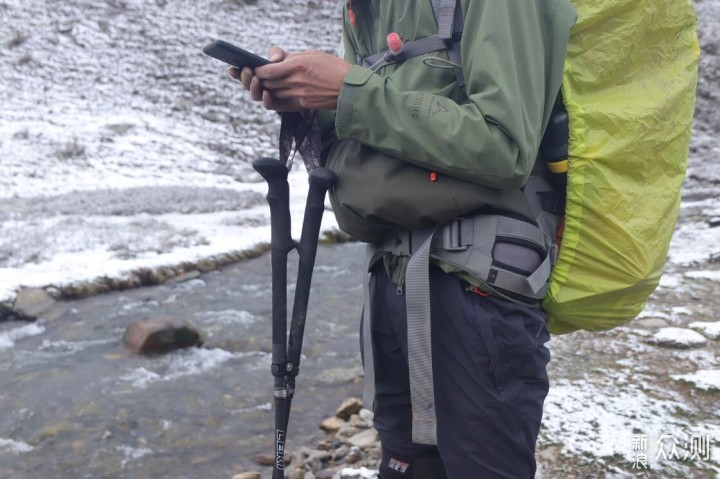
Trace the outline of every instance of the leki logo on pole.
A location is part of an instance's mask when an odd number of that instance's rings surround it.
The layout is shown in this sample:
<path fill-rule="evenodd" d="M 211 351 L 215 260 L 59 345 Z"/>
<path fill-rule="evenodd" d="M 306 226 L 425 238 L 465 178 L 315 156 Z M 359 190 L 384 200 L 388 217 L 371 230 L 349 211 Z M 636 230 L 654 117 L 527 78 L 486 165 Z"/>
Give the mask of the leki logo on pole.
<path fill-rule="evenodd" d="M 284 469 L 284 453 L 285 433 L 280 430 L 276 430 L 276 465 L 277 469 L 282 470 Z"/>

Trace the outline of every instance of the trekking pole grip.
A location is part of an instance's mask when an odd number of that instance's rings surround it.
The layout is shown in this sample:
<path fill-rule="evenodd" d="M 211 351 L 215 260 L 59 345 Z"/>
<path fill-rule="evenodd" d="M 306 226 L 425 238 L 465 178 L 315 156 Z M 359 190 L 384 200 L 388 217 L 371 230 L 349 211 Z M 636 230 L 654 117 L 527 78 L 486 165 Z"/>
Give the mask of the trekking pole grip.
<path fill-rule="evenodd" d="M 284 164 L 279 160 L 272 158 L 261 158 L 252 162 L 253 168 L 265 179 L 268 185 L 268 193 L 266 197 L 270 207 L 271 213 L 271 248 L 282 250 L 286 253 L 293 249 L 294 245 L 291 236 L 291 223 L 289 209 L 289 186 L 287 181 L 288 171 Z"/>

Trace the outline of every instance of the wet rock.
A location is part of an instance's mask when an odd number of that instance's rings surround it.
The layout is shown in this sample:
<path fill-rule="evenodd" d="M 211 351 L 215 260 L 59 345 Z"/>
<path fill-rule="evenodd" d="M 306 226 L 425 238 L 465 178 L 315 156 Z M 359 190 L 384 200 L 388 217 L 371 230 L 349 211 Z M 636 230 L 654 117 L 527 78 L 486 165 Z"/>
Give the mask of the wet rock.
<path fill-rule="evenodd" d="M 378 438 L 377 433 L 374 429 L 368 429 L 358 433 L 348 439 L 348 443 L 353 446 L 361 448 L 367 448 L 373 445 L 377 442 Z"/>
<path fill-rule="evenodd" d="M 339 461 L 345 458 L 348 454 L 350 450 L 349 446 L 344 445 L 340 445 L 342 446 L 337 447 L 334 452 L 333 455 L 333 460 L 335 461 Z"/>
<path fill-rule="evenodd" d="M 287 479 L 304 479 L 305 474 L 305 470 L 303 468 L 299 467 L 295 466 L 297 467 L 292 468 L 290 472 L 287 477 L 289 478 Z"/>
<path fill-rule="evenodd" d="M 652 342 L 660 346 L 676 349 L 687 349 L 699 347 L 705 345 L 707 341 L 705 337 L 699 333 L 690 329 L 680 328 L 663 328 L 658 331 L 651 339 Z"/>
<path fill-rule="evenodd" d="M 327 384 L 339 384 L 351 382 L 363 374 L 362 368 L 358 367 L 353 367 L 351 368 L 334 368 L 323 371 L 315 378 L 318 383 Z"/>
<path fill-rule="evenodd" d="M 202 345 L 203 341 L 202 333 L 190 322 L 169 317 L 156 317 L 133 322 L 127 327 L 124 337 L 124 341 L 127 347 L 137 353 L 144 354 L 155 354 L 164 353 L 179 349 Z"/>
<path fill-rule="evenodd" d="M 274 466 L 275 462 L 275 457 L 268 454 L 259 454 L 254 457 L 254 461 L 258 464 L 264 466 Z"/>
<path fill-rule="evenodd" d="M 58 308 L 56 300 L 42 288 L 21 288 L 18 292 L 14 303 L 13 308 L 17 315 L 23 319 L 34 320 L 42 317 L 50 320 L 55 319 L 64 313 L 64 308 Z"/>
<path fill-rule="evenodd" d="M 262 475 L 258 472 L 246 472 L 242 473 L 232 476 L 232 478 L 230 479 L 262 479 Z"/>
<path fill-rule="evenodd" d="M 374 420 L 374 413 L 368 409 L 362 408 L 359 413 L 360 417 L 364 419 L 367 422 L 372 425 L 372 424 Z"/>
<path fill-rule="evenodd" d="M 345 457 L 345 462 L 348 464 L 354 464 L 362 459 L 363 455 L 361 448 L 357 446 L 354 446 L 350 448 Z"/>
<path fill-rule="evenodd" d="M 349 422 L 351 426 L 362 429 L 366 429 L 370 426 L 369 425 L 359 414 L 353 414 L 350 419 Z"/>
<path fill-rule="evenodd" d="M 332 454 L 328 451 L 305 448 L 303 447 L 298 452 L 299 456 L 301 459 L 304 466 L 314 470 L 318 470 L 322 468 L 324 463 L 328 461 L 332 458 Z"/>
<path fill-rule="evenodd" d="M 345 423 L 343 420 L 335 416 L 333 416 L 322 421 L 320 425 L 320 429 L 329 433 L 337 432 Z"/>
<path fill-rule="evenodd" d="M 165 284 L 175 284 L 195 279 L 201 276 L 200 271 L 196 270 L 191 270 L 193 271 L 183 272 L 179 273 L 178 275 L 167 280 Z"/>
<path fill-rule="evenodd" d="M 344 423 L 342 427 L 338 430 L 337 435 L 338 437 L 347 438 L 348 438 L 358 433 L 358 429 L 348 423 Z"/>
<path fill-rule="evenodd" d="M 361 400 L 357 398 L 347 398 L 341 405 L 336 412 L 336 417 L 345 420 L 349 420 L 352 415 L 358 413 L 363 408 L 363 404 Z"/>

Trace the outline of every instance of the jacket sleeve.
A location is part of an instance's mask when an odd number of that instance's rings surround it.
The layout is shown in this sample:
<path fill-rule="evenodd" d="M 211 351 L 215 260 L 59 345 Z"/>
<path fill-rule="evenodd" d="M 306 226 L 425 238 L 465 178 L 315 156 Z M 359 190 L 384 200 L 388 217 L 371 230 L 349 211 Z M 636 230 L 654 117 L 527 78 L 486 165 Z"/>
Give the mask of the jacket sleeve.
<path fill-rule="evenodd" d="M 481 185 L 496 188 L 516 188 L 523 185 L 532 170 L 543 132 L 561 84 L 569 32 L 576 19 L 575 11 L 569 0 L 469 0 L 464 3 L 465 23 L 461 46 L 464 73 L 466 78 L 468 102 L 460 104 L 446 97 L 419 91 L 405 91 L 389 77 L 384 77 L 359 66 L 353 66 L 346 76 L 339 99 L 335 123 L 337 137 L 355 140 L 408 162 Z"/>
<path fill-rule="evenodd" d="M 337 139 L 335 127 L 336 110 L 321 110 L 317 112 L 318 123 L 321 134 L 322 149 L 321 152 L 321 160 L 323 164 L 325 163 L 330 149 L 333 143 Z M 355 63 L 355 59 L 356 51 L 347 34 L 348 28 L 346 21 L 347 15 L 343 15 L 343 32 L 341 48 L 341 53 L 345 60 L 353 64 Z"/>

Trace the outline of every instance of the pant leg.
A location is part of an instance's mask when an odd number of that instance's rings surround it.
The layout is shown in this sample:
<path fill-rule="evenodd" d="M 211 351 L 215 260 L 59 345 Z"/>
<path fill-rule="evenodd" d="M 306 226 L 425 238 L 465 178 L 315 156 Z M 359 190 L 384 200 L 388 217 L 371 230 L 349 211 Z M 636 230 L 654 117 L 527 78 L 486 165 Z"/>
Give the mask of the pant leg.
<path fill-rule="evenodd" d="M 412 414 L 411 410 L 407 344 L 407 324 L 404 294 L 397 294 L 397 287 L 389 279 L 383 267 L 380 265 L 372 271 L 370 286 L 370 303 L 372 323 L 372 336 L 375 367 L 376 391 L 374 424 L 384 447 L 403 458 L 408 458 L 421 455 L 437 453 L 437 448 L 430 446 L 412 444 Z"/>
<path fill-rule="evenodd" d="M 431 277 L 433 367 L 438 430 L 438 447 L 450 479 L 471 477 L 521 479 L 534 477 L 536 468 L 534 453 L 543 410 L 543 403 L 549 387 L 546 369 L 550 354 L 544 344 L 549 338 L 544 312 L 492 297 L 482 297 L 466 290 L 465 285 L 453 276 L 435 270 Z"/>
<path fill-rule="evenodd" d="M 450 479 L 471 477 L 520 479 L 533 477 L 535 472 L 534 449 L 542 414 L 542 404 L 549 388 L 545 368 L 550 356 L 543 344 L 548 338 L 543 312 L 493 298 L 482 298 L 465 290 L 464 283 L 434 267 L 431 272 L 431 288 L 433 348 L 433 366 L 438 424 L 438 448 L 413 444 L 411 440 L 411 411 L 407 362 L 407 327 L 404 295 L 398 295 L 382 269 L 375 272 L 371 284 L 371 300 L 377 388 L 375 422 L 383 446 L 405 458 L 440 453 Z"/>

